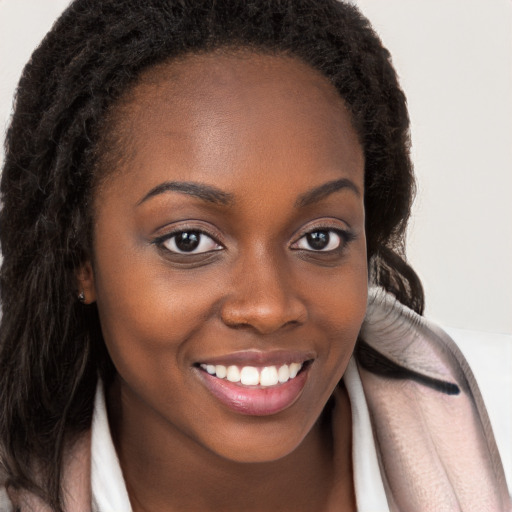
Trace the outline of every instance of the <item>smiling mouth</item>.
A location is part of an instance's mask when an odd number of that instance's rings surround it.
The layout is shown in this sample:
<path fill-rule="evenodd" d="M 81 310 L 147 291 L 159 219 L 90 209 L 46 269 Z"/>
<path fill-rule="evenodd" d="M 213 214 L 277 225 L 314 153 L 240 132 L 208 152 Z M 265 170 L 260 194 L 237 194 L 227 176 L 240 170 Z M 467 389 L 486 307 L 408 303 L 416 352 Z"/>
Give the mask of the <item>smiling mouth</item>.
<path fill-rule="evenodd" d="M 232 365 L 228 366 L 216 364 L 216 365 L 203 363 L 198 366 L 210 375 L 242 386 L 247 386 L 263 388 L 271 387 L 288 382 L 289 380 L 294 379 L 308 362 L 308 361 L 300 363 L 296 362 L 288 364 L 259 367 L 253 366 L 242 366 Z"/>
<path fill-rule="evenodd" d="M 198 363 L 196 367 L 201 381 L 213 396 L 222 404 L 235 413 L 255 416 L 266 416 L 276 414 L 292 406 L 301 395 L 306 384 L 313 359 L 302 358 L 301 362 L 297 361 L 264 366 L 261 361 L 258 365 L 226 364 Z"/>

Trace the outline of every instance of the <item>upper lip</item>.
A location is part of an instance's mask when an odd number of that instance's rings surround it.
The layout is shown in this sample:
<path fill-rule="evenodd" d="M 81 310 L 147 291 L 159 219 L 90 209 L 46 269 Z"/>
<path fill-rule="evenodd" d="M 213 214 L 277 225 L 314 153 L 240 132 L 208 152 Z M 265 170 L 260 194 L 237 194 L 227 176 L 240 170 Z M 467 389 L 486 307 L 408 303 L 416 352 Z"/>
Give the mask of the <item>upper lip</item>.
<path fill-rule="evenodd" d="M 302 363 L 315 358 L 315 354 L 311 351 L 294 351 L 276 350 L 270 351 L 248 350 L 203 359 L 197 363 L 200 364 L 222 365 L 227 366 L 233 365 L 242 366 L 253 366 L 257 367 L 274 366 L 295 363 Z"/>

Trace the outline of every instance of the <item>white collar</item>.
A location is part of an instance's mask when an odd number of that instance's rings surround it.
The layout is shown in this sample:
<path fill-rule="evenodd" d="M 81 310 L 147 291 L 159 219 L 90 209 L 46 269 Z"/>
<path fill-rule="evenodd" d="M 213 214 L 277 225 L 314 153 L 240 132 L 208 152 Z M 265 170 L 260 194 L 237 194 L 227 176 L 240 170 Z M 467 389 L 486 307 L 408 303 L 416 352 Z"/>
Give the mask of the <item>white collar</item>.
<path fill-rule="evenodd" d="M 103 382 L 99 382 L 96 393 L 92 425 L 91 452 L 91 473 L 92 507 L 93 512 L 131 512 L 131 506 L 117 455 L 113 443 L 108 422 Z"/>
<path fill-rule="evenodd" d="M 343 378 L 350 399 L 352 419 L 352 439 L 353 445 L 352 450 L 354 485 L 358 512 L 389 512 L 389 508 L 380 471 L 368 407 L 358 369 L 353 356 L 350 360 Z"/>

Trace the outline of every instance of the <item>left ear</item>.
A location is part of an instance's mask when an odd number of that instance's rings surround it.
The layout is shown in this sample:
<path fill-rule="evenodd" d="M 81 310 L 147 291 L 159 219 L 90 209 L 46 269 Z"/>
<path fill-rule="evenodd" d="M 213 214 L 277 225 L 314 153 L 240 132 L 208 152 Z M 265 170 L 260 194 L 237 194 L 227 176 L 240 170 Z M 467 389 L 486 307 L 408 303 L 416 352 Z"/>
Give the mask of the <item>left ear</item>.
<path fill-rule="evenodd" d="M 78 292 L 78 300 L 84 304 L 90 304 L 96 301 L 96 292 L 95 287 L 94 274 L 92 266 L 90 261 L 85 261 L 76 271 L 77 286 Z"/>

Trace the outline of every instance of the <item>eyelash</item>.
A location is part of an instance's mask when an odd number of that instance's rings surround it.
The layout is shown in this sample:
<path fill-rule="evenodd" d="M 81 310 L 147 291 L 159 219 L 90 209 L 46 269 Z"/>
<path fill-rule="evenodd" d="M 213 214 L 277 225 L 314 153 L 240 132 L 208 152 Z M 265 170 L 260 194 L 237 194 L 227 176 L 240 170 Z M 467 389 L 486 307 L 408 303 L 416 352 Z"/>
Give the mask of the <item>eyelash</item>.
<path fill-rule="evenodd" d="M 211 253 L 225 248 L 222 244 L 217 241 L 216 237 L 202 229 L 194 228 L 186 229 L 188 228 L 181 228 L 156 238 L 153 243 L 164 250 L 173 254 L 194 256 L 194 255 Z M 290 247 L 292 250 L 303 251 L 315 254 L 335 254 L 343 251 L 349 243 L 353 241 L 356 237 L 352 232 L 337 228 L 320 226 L 311 229 L 303 233 Z M 176 237 L 181 234 L 195 234 L 199 235 L 198 247 L 200 247 L 206 236 L 216 247 L 211 249 L 198 252 L 188 251 L 180 251 L 176 244 Z M 339 239 L 339 244 L 335 247 L 327 250 L 321 249 L 306 248 L 297 246 L 301 240 L 305 240 L 307 236 L 316 233 L 328 233 L 328 246 L 331 242 L 331 234 L 334 233 Z M 173 250 L 165 244 L 173 240 L 173 245 L 177 250 Z"/>

